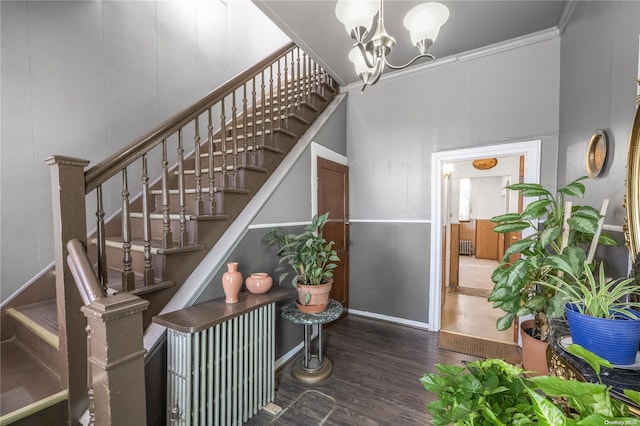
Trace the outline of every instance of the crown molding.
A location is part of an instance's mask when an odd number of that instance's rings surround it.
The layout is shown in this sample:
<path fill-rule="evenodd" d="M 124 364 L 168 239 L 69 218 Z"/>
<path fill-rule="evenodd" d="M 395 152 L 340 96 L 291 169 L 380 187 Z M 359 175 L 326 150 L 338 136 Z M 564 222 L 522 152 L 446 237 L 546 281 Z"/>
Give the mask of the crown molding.
<path fill-rule="evenodd" d="M 404 77 L 430 69 L 451 65 L 449 64 L 471 61 L 501 53 L 511 50 L 539 43 L 561 37 L 559 27 L 555 27 L 540 31 L 501 42 L 442 58 L 435 61 L 408 68 L 404 70 L 391 73 L 382 76 L 379 82 L 388 81 Z M 355 82 L 344 86 L 345 91 L 363 86 L 361 82 Z"/>

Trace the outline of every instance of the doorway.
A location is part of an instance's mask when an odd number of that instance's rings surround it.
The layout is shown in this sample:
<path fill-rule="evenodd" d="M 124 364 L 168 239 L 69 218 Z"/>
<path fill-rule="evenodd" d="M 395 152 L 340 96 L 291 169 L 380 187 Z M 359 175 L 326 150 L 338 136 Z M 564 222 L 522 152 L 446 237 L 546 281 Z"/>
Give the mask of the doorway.
<path fill-rule="evenodd" d="M 494 216 L 517 212 L 519 208 L 518 197 L 504 187 L 522 179 L 522 155 L 495 159 L 496 164 L 490 168 L 477 168 L 477 161 L 465 160 L 446 164 L 448 172 L 444 177 L 444 198 L 451 200 L 443 206 L 444 225 L 446 245 L 450 249 L 443 252 L 444 268 L 445 283 L 442 294 L 441 330 L 487 340 L 511 344 L 518 339 L 514 328 L 504 331 L 497 330 L 496 322 L 504 313 L 498 309 L 494 309 L 487 299 L 493 287 L 491 276 L 499 264 L 504 252 L 504 239 L 493 231 L 495 224 L 490 220 Z"/>
<path fill-rule="evenodd" d="M 328 241 L 334 241 L 334 247 L 340 260 L 337 267 L 334 271 L 334 281 L 331 292 L 331 298 L 336 300 L 344 306 L 343 317 L 348 310 L 349 304 L 349 220 L 349 191 L 349 176 L 346 158 L 320 145 L 312 143 L 312 176 L 314 180 L 312 184 L 314 197 L 311 204 L 315 214 L 329 212 L 329 219 L 324 229 L 324 238 Z"/>
<path fill-rule="evenodd" d="M 432 153 L 431 194 L 431 213 L 432 221 L 431 244 L 431 257 L 429 301 L 429 326 L 431 331 L 440 331 L 442 322 L 442 297 L 447 295 L 446 280 L 450 279 L 442 272 L 449 270 L 445 254 L 451 249 L 451 238 L 447 234 L 451 229 L 446 227 L 446 221 L 444 204 L 453 202 L 445 189 L 447 184 L 446 173 L 448 172 L 446 164 L 485 158 L 501 158 L 515 156 L 524 156 L 524 181 L 537 183 L 540 179 L 540 155 L 541 143 L 539 139 L 530 141 L 495 145 Z M 466 306 L 462 318 L 472 317 L 473 306 Z"/>

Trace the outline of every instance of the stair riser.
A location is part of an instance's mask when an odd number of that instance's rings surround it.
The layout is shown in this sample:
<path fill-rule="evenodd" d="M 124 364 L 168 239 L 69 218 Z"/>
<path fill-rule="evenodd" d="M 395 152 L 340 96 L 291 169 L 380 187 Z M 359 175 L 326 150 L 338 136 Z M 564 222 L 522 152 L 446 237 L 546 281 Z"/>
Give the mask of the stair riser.
<path fill-rule="evenodd" d="M 202 214 L 210 215 L 217 215 L 226 214 L 224 207 L 224 203 L 230 199 L 239 198 L 244 200 L 248 199 L 248 195 L 241 194 L 217 192 L 215 195 L 216 211 L 211 212 L 208 207 L 208 202 L 209 198 L 208 194 L 202 194 L 203 199 L 204 211 Z M 195 205 L 196 198 L 196 194 L 185 194 L 185 206 L 187 214 L 195 214 L 196 209 Z M 170 206 L 170 213 L 179 213 L 179 198 L 177 194 L 173 194 L 169 196 Z M 157 203 L 161 203 L 161 195 L 155 195 Z"/>
<path fill-rule="evenodd" d="M 118 271 L 123 271 L 123 252 L 121 248 L 110 247 L 106 247 L 107 260 L 107 264 L 110 269 Z M 152 255 L 152 268 L 154 269 L 155 279 L 158 280 L 165 280 L 164 273 L 165 269 L 164 260 L 165 256 L 159 255 Z M 144 272 L 144 253 L 138 252 L 131 252 L 132 262 L 132 270 L 136 276 L 141 277 Z"/>
<path fill-rule="evenodd" d="M 164 240 L 164 228 L 163 219 L 150 219 L 150 226 L 152 239 L 160 240 Z M 144 239 L 144 231 L 143 218 L 137 217 L 131 217 L 131 229 L 133 238 Z M 185 226 L 189 236 L 189 244 L 196 244 L 197 229 L 198 223 L 194 220 L 186 220 Z M 170 226 L 171 232 L 174 240 L 176 240 L 180 234 L 180 224 L 179 220 L 170 220 Z"/>
<path fill-rule="evenodd" d="M 60 355 L 58 350 L 42 340 L 39 336 L 19 322 L 11 319 L 14 323 L 16 337 L 39 362 L 43 365 L 60 381 Z"/>

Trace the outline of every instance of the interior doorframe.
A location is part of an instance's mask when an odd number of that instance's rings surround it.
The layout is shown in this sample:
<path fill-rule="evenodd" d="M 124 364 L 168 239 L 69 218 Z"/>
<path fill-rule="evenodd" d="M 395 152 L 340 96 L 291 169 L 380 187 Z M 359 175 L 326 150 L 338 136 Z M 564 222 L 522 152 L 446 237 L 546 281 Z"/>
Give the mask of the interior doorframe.
<path fill-rule="evenodd" d="M 318 213 L 317 209 L 318 207 L 318 194 L 317 196 L 318 186 L 317 161 L 318 157 L 323 158 L 342 165 L 348 166 L 348 162 L 347 157 L 315 142 L 311 142 L 311 213 L 312 217 Z"/>
<path fill-rule="evenodd" d="M 441 290 L 442 270 L 440 266 L 443 254 L 442 249 L 442 227 L 443 165 L 450 162 L 465 161 L 481 158 L 496 157 L 524 156 L 525 166 L 524 181 L 530 183 L 540 183 L 541 151 L 541 140 L 531 140 L 519 142 L 473 147 L 448 151 L 434 152 L 431 157 L 431 213 L 430 272 L 429 305 L 429 331 L 439 331 L 441 324 L 441 310 L 440 303 L 442 294 Z M 526 199 L 523 207 L 526 207 Z"/>

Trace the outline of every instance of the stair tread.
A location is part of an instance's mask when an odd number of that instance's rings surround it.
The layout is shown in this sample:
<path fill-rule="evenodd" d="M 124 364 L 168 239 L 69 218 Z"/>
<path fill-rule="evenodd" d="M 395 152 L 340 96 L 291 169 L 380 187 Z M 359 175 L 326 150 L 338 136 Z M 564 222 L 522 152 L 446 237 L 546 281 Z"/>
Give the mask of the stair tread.
<path fill-rule="evenodd" d="M 255 150 L 265 150 L 273 152 L 280 154 L 284 154 L 284 151 L 278 148 L 267 145 L 258 145 Z M 207 157 L 210 155 L 206 149 L 201 152 L 200 157 Z M 222 151 L 215 151 L 213 156 L 218 156 L 222 155 Z M 228 148 L 225 152 L 229 155 L 233 154 L 233 150 Z M 247 146 L 247 152 L 250 152 L 254 150 L 252 146 Z M 244 152 L 244 147 L 238 147 L 238 153 Z"/>
<path fill-rule="evenodd" d="M 249 165 L 240 165 L 237 170 L 246 170 L 264 173 L 268 172 L 267 168 L 257 166 Z M 184 170 L 184 175 L 195 175 L 195 170 L 191 169 Z M 208 166 L 200 169 L 201 174 L 208 174 L 209 172 Z M 225 167 L 227 171 L 234 171 L 234 166 L 230 165 Z M 222 172 L 222 167 L 215 167 L 213 172 Z M 177 175 L 180 173 L 176 170 L 173 174 Z"/>
<path fill-rule="evenodd" d="M 29 405 L 46 398 L 56 395 L 66 398 L 65 391 L 60 385 L 57 379 L 50 372 L 31 356 L 27 350 L 14 338 L 0 343 L 0 366 L 2 373 L 0 377 L 0 415 L 4 416 L 17 410 L 23 409 Z"/>
<path fill-rule="evenodd" d="M 215 187 L 213 192 L 221 192 L 243 194 L 248 194 L 252 192 L 248 189 L 220 187 Z M 189 188 L 190 189 L 185 189 L 185 194 L 195 194 L 197 190 Z M 157 190 L 152 190 L 150 194 L 157 195 L 161 195 L 163 190 L 159 189 Z M 169 194 L 175 195 L 179 194 L 179 189 L 169 189 Z M 201 190 L 202 194 L 210 192 L 208 187 L 203 187 Z"/>
<path fill-rule="evenodd" d="M 163 255 L 168 255 L 180 253 L 184 253 L 203 249 L 205 246 L 201 244 L 191 244 L 180 247 L 178 242 L 174 242 L 174 247 L 170 248 L 162 248 L 162 240 L 151 239 L 151 250 L 152 254 Z M 122 236 L 108 236 L 106 239 L 106 247 L 122 248 L 123 242 Z M 144 240 L 140 238 L 132 238 L 130 242 L 131 244 L 131 251 L 136 252 L 144 252 Z M 97 244 L 97 239 L 95 238 L 90 241 L 93 245 Z"/>
<path fill-rule="evenodd" d="M 13 307 L 7 309 L 7 314 L 33 331 L 49 344 L 57 348 L 59 346 L 57 308 L 55 299 L 47 301 L 39 302 L 23 306 Z"/>
<path fill-rule="evenodd" d="M 161 290 L 175 286 L 174 281 L 163 280 L 156 280 L 154 284 L 145 287 L 143 277 L 135 275 L 135 289 L 129 292 L 129 293 L 140 296 L 141 295 Z M 108 286 L 111 290 L 118 292 L 122 292 L 121 272 L 113 269 L 108 269 L 107 273 L 108 275 L 107 279 L 109 283 Z"/>

